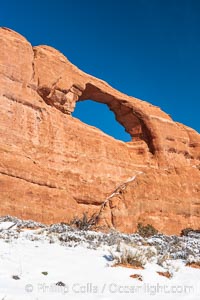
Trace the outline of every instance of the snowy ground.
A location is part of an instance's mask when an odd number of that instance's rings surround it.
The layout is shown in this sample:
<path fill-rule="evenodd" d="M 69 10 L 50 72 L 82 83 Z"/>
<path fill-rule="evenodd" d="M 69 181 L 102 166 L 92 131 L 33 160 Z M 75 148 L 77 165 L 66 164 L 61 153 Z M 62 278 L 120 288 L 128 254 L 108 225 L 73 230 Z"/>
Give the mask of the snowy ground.
<path fill-rule="evenodd" d="M 186 261 L 199 259 L 200 252 L 200 239 L 199 235 L 188 237 L 171 237 L 159 235 L 148 239 L 144 239 L 137 235 L 123 235 L 115 232 L 107 234 L 92 232 L 77 231 L 65 225 L 59 224 L 46 227 L 41 224 L 30 222 L 25 222 L 12 218 L 1 218 L 0 223 L 0 300 L 23 299 L 100 299 L 146 299 L 163 299 L 183 299 L 200 300 L 200 270 L 185 266 Z M 149 253 L 144 258 L 145 266 L 144 270 L 120 267 L 111 267 L 114 263 L 111 253 L 120 254 L 119 243 L 122 247 L 131 247 L 142 253 Z M 171 279 L 161 276 L 156 271 L 167 271 L 173 275 Z M 129 276 L 137 273 L 142 276 L 142 282 Z M 166 252 L 171 254 L 160 265 L 161 258 L 166 257 Z"/>

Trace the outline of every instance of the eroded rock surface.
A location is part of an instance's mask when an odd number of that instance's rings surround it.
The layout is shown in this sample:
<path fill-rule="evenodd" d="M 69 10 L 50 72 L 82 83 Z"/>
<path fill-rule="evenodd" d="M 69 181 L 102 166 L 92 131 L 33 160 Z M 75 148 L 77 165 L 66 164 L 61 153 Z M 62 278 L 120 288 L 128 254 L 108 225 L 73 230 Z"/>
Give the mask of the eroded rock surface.
<path fill-rule="evenodd" d="M 117 91 L 103 81 L 84 73 L 72 64 L 59 52 L 53 48 L 46 46 L 33 47 L 25 38 L 10 29 L 0 28 L 0 109 L 1 113 L 0 124 L 0 215 L 10 214 L 22 218 L 30 218 L 41 222 L 50 223 L 64 221 L 68 222 L 76 216 L 82 216 L 83 212 L 93 213 L 101 211 L 100 224 L 128 232 L 133 232 L 139 222 L 150 223 L 165 233 L 177 233 L 185 227 L 199 228 L 200 221 L 200 135 L 192 129 L 176 122 L 159 108 L 140 100 Z M 121 142 L 86 124 L 71 116 L 77 101 L 83 101 L 89 99 L 106 104 L 115 113 L 116 119 L 132 137 L 132 141 L 127 143 Z"/>

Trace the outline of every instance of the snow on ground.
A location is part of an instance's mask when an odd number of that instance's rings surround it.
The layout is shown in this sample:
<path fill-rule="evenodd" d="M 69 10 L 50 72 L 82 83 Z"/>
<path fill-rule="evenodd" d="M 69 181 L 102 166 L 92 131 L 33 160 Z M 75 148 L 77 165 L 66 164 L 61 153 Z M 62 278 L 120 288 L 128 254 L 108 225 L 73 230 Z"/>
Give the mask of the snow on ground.
<path fill-rule="evenodd" d="M 173 277 L 169 279 L 158 274 L 157 271 L 167 271 L 164 267 L 157 264 L 156 257 L 146 264 L 144 269 L 136 269 L 120 267 L 112 267 L 113 263 L 112 258 L 111 251 L 116 252 L 119 239 L 126 245 L 134 242 L 144 247 L 142 238 L 137 235 L 133 236 L 129 235 L 122 235 L 117 233 L 107 234 L 92 232 L 79 232 L 64 225 L 54 225 L 47 227 L 37 223 L 20 221 L 16 219 L 4 221 L 3 218 L 0 222 L 0 300 L 23 299 L 29 300 L 64 299 L 102 299 L 107 300 L 130 299 L 147 300 L 152 299 L 159 300 L 177 299 L 200 300 L 200 270 L 185 266 L 185 260 L 177 258 L 173 260 L 169 260 L 164 263 L 169 264 L 168 270 L 173 269 Z M 188 250 L 188 255 L 198 255 L 199 237 L 193 237 L 191 241 L 187 240 Z M 159 245 L 158 251 L 163 251 L 161 246 L 165 246 L 165 238 L 168 244 L 173 240 L 168 237 L 162 238 L 158 236 L 147 240 L 152 245 Z M 181 238 L 177 242 L 176 246 L 180 253 L 180 244 L 186 249 L 184 242 L 186 238 Z M 134 274 L 139 274 L 143 276 L 143 281 L 129 277 Z"/>

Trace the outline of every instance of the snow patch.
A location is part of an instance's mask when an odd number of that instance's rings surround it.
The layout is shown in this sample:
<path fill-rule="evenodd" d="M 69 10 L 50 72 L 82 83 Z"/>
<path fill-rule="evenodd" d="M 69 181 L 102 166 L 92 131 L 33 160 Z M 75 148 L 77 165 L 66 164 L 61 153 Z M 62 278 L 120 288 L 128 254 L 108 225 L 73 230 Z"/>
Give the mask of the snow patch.
<path fill-rule="evenodd" d="M 10 300 L 25 299 L 43 300 L 50 299 L 110 299 L 133 299 L 141 300 L 160 299 L 164 300 L 187 299 L 195 300 L 200 299 L 200 291 L 199 282 L 200 270 L 185 266 L 187 260 L 200 260 L 200 235 L 179 237 L 175 236 L 167 236 L 159 234 L 150 238 L 144 238 L 136 234 L 127 235 L 114 231 L 106 234 L 92 231 L 79 231 L 65 224 L 56 224 L 48 226 L 32 221 L 24 221 L 10 217 L 0 218 L 0 299 Z M 135 269 L 122 267 L 113 267 L 114 262 L 112 253 L 122 254 L 123 249 L 129 249 L 133 255 L 138 254 L 144 257 L 144 269 Z M 158 273 L 167 271 L 172 275 L 171 279 L 159 275 Z"/>

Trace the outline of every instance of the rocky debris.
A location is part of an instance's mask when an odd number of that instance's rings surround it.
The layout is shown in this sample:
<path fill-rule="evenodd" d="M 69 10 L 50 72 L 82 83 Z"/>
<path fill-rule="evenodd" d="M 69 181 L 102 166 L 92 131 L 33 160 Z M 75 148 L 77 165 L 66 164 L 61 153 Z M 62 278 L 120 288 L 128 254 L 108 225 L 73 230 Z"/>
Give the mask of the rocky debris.
<path fill-rule="evenodd" d="M 67 285 L 61 281 L 60 281 L 55 284 L 58 286 L 60 286 L 63 287 Z"/>
<path fill-rule="evenodd" d="M 131 278 L 139 280 L 139 281 L 143 281 L 143 279 L 142 275 L 138 274 L 133 274 L 129 276 L 131 277 Z"/>
<path fill-rule="evenodd" d="M 20 280 L 20 277 L 18 275 L 14 275 L 11 277 L 15 280 Z"/>
<path fill-rule="evenodd" d="M 166 272 L 162 272 L 158 271 L 157 273 L 161 276 L 162 276 L 166 277 L 170 279 L 172 276 L 168 271 Z"/>
<path fill-rule="evenodd" d="M 199 170 L 200 136 L 193 129 L 173 121 L 169 115 L 147 102 L 126 95 L 114 89 L 105 82 L 83 72 L 69 62 L 67 58 L 54 48 L 47 46 L 34 47 L 21 35 L 7 28 L 0 28 L 0 154 L 1 158 L 0 171 L 0 215 L 14 215 L 23 219 L 31 219 L 47 224 L 61 222 L 69 223 L 75 218 L 80 219 L 85 212 L 90 216 L 96 213 L 99 217 L 99 225 L 129 233 L 135 232 L 139 223 L 151 224 L 161 232 L 169 234 L 179 234 L 181 230 L 187 227 L 198 229 L 200 218 L 200 174 Z M 131 142 L 126 143 L 116 140 L 93 127 L 85 124 L 72 117 L 71 113 L 76 109 L 76 102 L 89 99 L 107 105 L 114 113 L 117 120 L 131 136 Z"/>
<path fill-rule="evenodd" d="M 196 262 L 187 262 L 186 266 L 198 269 L 200 269 L 200 261 Z"/>

